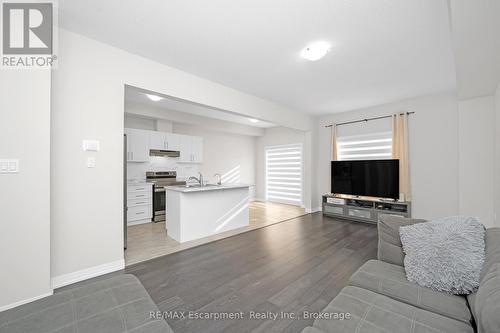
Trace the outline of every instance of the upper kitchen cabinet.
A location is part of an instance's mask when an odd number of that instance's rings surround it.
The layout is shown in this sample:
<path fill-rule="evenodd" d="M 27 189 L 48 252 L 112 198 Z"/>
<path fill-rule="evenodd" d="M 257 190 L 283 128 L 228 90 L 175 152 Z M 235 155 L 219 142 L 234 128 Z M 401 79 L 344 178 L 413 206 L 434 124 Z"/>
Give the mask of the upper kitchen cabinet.
<path fill-rule="evenodd" d="M 203 161 L 203 138 L 194 136 L 190 138 L 192 138 L 192 146 L 191 144 L 193 158 L 193 162 L 198 163 L 202 163 Z"/>
<path fill-rule="evenodd" d="M 180 149 L 180 136 L 179 134 L 169 133 L 165 133 L 165 140 L 166 150 L 179 151 Z"/>
<path fill-rule="evenodd" d="M 180 158 L 179 161 L 182 162 L 192 162 L 191 145 L 191 137 L 186 135 L 179 135 L 180 154 Z"/>
<path fill-rule="evenodd" d="M 154 131 L 149 131 L 149 145 L 151 150 L 165 150 L 165 139 L 166 133 L 162 132 Z"/>
<path fill-rule="evenodd" d="M 184 135 L 179 135 L 180 139 L 179 141 L 180 143 L 179 148 L 180 146 L 180 162 L 189 163 L 203 163 L 203 140 L 201 137 L 197 137 Z"/>
<path fill-rule="evenodd" d="M 127 137 L 127 162 L 149 162 L 150 136 L 150 131 L 141 130 L 137 129 L 132 129 L 128 128 L 124 130 Z"/>
<path fill-rule="evenodd" d="M 150 135 L 150 149 L 157 150 L 163 150 L 180 151 L 180 139 L 178 134 L 161 132 L 155 131 L 149 131 Z"/>

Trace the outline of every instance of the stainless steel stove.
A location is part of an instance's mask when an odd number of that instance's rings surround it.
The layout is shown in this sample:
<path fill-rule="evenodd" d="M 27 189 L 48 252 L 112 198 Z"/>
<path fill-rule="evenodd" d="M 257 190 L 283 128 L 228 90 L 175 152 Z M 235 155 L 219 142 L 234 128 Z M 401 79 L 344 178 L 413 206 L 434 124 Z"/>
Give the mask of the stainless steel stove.
<path fill-rule="evenodd" d="M 166 192 L 164 187 L 169 186 L 184 185 L 187 183 L 184 181 L 179 181 L 175 178 L 177 177 L 176 171 L 159 171 L 155 172 L 151 171 L 146 173 L 146 181 L 153 183 L 153 213 L 154 211 L 153 220 L 154 222 L 165 221 L 166 213 Z"/>

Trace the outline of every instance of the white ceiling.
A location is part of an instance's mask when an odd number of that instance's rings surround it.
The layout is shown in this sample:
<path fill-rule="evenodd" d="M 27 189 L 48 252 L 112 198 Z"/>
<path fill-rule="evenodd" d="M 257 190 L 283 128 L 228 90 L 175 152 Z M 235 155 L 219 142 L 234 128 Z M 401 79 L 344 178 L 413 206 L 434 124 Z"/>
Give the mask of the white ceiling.
<path fill-rule="evenodd" d="M 174 111 L 181 112 L 208 118 L 216 119 L 239 124 L 251 127 L 268 128 L 276 126 L 272 123 L 260 120 L 256 123 L 250 122 L 248 117 L 243 116 L 230 112 L 216 109 L 206 106 L 185 101 L 175 99 L 153 92 L 129 86 L 126 86 L 125 93 L 125 102 L 141 105 L 146 105 L 155 108 Z M 146 96 L 146 94 L 151 94 L 164 97 L 164 98 L 158 101 L 153 101 Z"/>
<path fill-rule="evenodd" d="M 455 76 L 447 0 L 257 0 L 245 1 L 223 0 L 151 0 L 147 1 L 117 0 L 88 0 L 84 1 L 59 1 L 61 27 L 131 52 L 255 95 L 313 114 L 337 112 L 360 108 L 426 94 L 455 89 Z M 301 50 L 308 42 L 324 40 L 336 45 L 326 57 L 317 62 L 309 62 L 298 57 Z"/>

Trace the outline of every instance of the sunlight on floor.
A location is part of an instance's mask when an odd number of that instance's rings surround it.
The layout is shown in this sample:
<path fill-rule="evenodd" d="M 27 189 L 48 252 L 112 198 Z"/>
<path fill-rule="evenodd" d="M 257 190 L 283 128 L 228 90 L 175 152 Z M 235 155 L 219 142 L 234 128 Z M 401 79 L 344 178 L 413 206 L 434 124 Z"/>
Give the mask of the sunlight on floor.
<path fill-rule="evenodd" d="M 250 226 L 225 232 L 220 234 L 193 241 L 186 242 L 181 244 L 168 237 L 165 227 L 165 222 L 141 224 L 143 225 L 128 226 L 128 248 L 125 252 L 125 261 L 127 266 L 144 261 L 190 248 L 216 240 L 221 239 L 276 223 L 306 214 L 303 208 L 295 206 L 276 203 L 264 202 L 253 202 L 249 204 Z"/>

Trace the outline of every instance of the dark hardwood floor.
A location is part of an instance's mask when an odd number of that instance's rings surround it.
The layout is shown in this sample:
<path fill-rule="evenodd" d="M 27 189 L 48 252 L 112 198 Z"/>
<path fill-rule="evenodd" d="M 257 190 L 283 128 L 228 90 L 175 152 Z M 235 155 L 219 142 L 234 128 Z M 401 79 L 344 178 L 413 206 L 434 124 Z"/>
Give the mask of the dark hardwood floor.
<path fill-rule="evenodd" d="M 125 271 L 138 277 L 146 288 L 161 311 L 193 311 L 203 313 L 243 312 L 246 318 L 242 320 L 176 319 L 167 320 L 176 333 L 227 332 L 299 332 L 314 321 L 299 319 L 248 319 L 249 312 L 295 313 L 299 315 L 304 311 L 321 311 L 347 283 L 351 274 L 366 261 L 376 257 L 377 237 L 376 226 L 323 217 L 320 212 L 303 216 L 270 226 L 128 267 Z"/>

